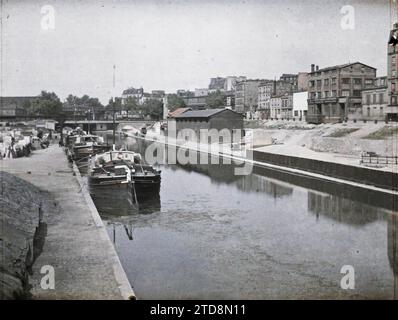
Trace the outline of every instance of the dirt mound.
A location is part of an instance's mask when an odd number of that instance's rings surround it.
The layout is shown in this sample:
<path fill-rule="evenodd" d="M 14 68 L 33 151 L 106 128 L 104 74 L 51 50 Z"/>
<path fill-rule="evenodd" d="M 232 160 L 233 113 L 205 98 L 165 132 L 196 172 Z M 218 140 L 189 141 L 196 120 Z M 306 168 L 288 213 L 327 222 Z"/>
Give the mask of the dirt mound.
<path fill-rule="evenodd" d="M 44 200 L 44 194 L 36 187 L 28 182 L 8 173 L 0 171 L 0 190 L 1 194 L 0 203 L 1 210 L 0 211 L 0 299 L 6 299 L 29 298 L 29 293 L 28 272 L 35 259 L 34 254 L 35 250 L 34 245 L 36 232 L 38 231 L 41 218 L 41 206 Z"/>

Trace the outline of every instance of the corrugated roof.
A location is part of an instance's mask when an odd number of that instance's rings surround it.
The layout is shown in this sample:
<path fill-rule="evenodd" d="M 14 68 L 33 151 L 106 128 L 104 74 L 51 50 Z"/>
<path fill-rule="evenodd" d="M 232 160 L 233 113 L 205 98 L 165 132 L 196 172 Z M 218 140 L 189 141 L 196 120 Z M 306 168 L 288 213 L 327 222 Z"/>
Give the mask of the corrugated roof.
<path fill-rule="evenodd" d="M 175 117 L 179 119 L 182 118 L 209 118 L 223 111 L 226 111 L 233 112 L 239 115 L 244 116 L 232 110 L 222 108 L 224 109 L 215 109 L 197 110 L 184 112 L 184 113 L 177 116 Z"/>

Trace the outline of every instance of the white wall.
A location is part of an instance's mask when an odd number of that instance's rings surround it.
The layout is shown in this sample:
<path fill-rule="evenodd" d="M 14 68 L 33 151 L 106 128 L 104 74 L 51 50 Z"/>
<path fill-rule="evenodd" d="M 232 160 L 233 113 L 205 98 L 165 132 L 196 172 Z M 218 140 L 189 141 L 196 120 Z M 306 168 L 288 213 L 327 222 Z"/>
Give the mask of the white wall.
<path fill-rule="evenodd" d="M 308 92 L 306 91 L 303 92 L 293 93 L 293 117 L 301 117 L 304 116 L 304 111 L 307 111 L 308 109 L 308 105 L 307 101 L 308 97 Z M 295 115 L 295 111 L 297 111 L 298 115 L 297 116 Z"/>

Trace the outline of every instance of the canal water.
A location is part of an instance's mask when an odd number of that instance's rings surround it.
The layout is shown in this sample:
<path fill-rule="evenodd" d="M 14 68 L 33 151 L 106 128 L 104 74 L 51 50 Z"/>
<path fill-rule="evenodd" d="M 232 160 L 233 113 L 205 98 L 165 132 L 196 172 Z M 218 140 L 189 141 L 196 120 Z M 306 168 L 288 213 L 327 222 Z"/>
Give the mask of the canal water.
<path fill-rule="evenodd" d="M 107 200 L 95 202 L 107 226 L 107 229 L 138 299 L 310 299 L 333 298 L 337 299 L 380 298 L 393 299 L 398 297 L 398 215 L 393 213 L 397 199 L 385 194 L 255 167 L 252 174 L 245 176 L 236 176 L 233 164 L 183 165 L 160 165 L 162 171 L 160 196 L 139 205 L 139 209 L 126 206 Z M 354 267 L 354 289 L 341 289 L 342 266 Z M 119 145 L 143 154 L 148 143 L 138 139 L 128 138 L 119 141 Z"/>

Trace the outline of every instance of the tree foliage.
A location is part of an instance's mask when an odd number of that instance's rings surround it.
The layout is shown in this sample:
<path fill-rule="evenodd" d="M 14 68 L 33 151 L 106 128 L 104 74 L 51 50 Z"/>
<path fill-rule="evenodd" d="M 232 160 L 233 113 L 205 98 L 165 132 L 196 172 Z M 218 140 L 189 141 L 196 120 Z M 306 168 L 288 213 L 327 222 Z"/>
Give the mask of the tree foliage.
<path fill-rule="evenodd" d="M 83 107 L 96 110 L 102 110 L 104 106 L 101 104 L 98 98 L 90 97 L 88 95 L 84 95 L 80 98 L 77 96 L 70 94 L 69 94 L 66 99 L 66 103 L 72 106 L 79 108 L 79 107 Z"/>
<path fill-rule="evenodd" d="M 225 106 L 226 101 L 226 97 L 225 93 L 218 90 L 215 92 L 209 93 L 208 97 L 206 99 L 206 103 L 209 108 L 219 108 Z"/>
<path fill-rule="evenodd" d="M 32 110 L 35 115 L 39 115 L 44 117 L 53 118 L 58 118 L 62 111 L 62 103 L 58 97 L 54 92 L 50 92 L 42 91 L 40 95 L 31 105 Z"/>
<path fill-rule="evenodd" d="M 173 111 L 179 108 L 185 107 L 186 105 L 183 99 L 176 94 L 169 94 L 167 97 L 169 111 Z"/>
<path fill-rule="evenodd" d="M 149 116 L 152 120 L 158 120 L 162 118 L 163 112 L 163 104 L 162 102 L 155 99 L 150 99 L 145 101 L 143 105 L 141 107 L 140 106 L 142 115 L 145 117 Z"/>
<path fill-rule="evenodd" d="M 124 108 L 127 112 L 138 113 L 139 110 L 139 106 L 138 99 L 134 97 L 129 97 L 125 100 L 123 108 L 124 106 Z"/>

